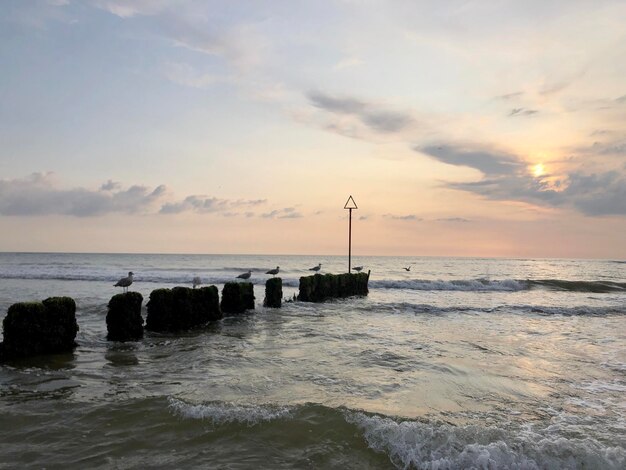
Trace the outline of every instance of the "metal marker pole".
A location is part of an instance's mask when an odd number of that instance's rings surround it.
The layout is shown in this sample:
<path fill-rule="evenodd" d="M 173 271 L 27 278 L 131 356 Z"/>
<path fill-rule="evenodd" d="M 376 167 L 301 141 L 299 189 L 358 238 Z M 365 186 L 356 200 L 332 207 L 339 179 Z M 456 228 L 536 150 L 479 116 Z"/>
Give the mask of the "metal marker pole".
<path fill-rule="evenodd" d="M 344 206 L 344 209 L 349 209 L 349 250 L 348 269 L 348 273 L 352 272 L 351 271 L 351 233 L 352 211 L 354 209 L 359 209 L 355 202 L 351 195 L 350 195 Z"/>
<path fill-rule="evenodd" d="M 350 208 L 349 211 L 349 262 L 348 273 L 352 272 L 351 271 L 351 226 L 352 212 L 352 208 Z"/>

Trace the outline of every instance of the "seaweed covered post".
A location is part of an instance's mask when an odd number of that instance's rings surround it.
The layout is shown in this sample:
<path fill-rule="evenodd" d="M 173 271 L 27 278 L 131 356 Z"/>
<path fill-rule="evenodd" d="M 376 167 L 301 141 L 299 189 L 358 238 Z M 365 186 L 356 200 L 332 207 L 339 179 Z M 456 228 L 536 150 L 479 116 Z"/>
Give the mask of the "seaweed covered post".
<path fill-rule="evenodd" d="M 346 273 L 337 275 L 331 274 L 317 274 L 300 278 L 299 291 L 298 299 L 307 302 L 322 302 L 329 299 L 338 298 L 343 298 L 353 296 L 364 296 L 369 294 L 368 287 L 369 273 L 361 273 L 356 274 L 352 273 Z"/>
<path fill-rule="evenodd" d="M 236 314 L 243 313 L 246 309 L 255 309 L 255 299 L 254 295 L 253 284 L 248 282 L 227 282 L 222 290 L 221 311 L 225 314 Z"/>
<path fill-rule="evenodd" d="M 0 345 L 0 358 L 8 359 L 48 353 L 56 353 L 70 351 L 76 346 L 75 338 L 79 328 L 75 317 L 76 307 L 75 301 L 69 297 L 52 297 L 40 302 L 31 302 L 17 303 L 10 306 L 3 322 L 3 329 L 4 341 Z"/>
<path fill-rule="evenodd" d="M 108 331 L 107 340 L 112 341 L 136 341 L 143 338 L 143 319 L 141 316 L 141 307 L 143 300 L 142 294 L 135 292 L 128 292 L 115 295 L 111 298 L 108 304 L 108 312 L 106 317 L 107 331 Z"/>
<path fill-rule="evenodd" d="M 216 286 L 208 286 L 197 289 L 193 289 L 185 287 L 175 287 L 171 289 L 157 289 L 151 292 L 147 307 L 146 329 L 151 331 L 164 332 L 173 332 L 201 327 L 210 321 L 219 320 L 222 316 L 219 305 L 219 295 Z"/>
<path fill-rule="evenodd" d="M 283 294 L 282 287 L 282 278 L 271 278 L 266 281 L 265 292 L 264 306 L 271 308 L 281 308 L 282 304 L 282 298 Z"/>

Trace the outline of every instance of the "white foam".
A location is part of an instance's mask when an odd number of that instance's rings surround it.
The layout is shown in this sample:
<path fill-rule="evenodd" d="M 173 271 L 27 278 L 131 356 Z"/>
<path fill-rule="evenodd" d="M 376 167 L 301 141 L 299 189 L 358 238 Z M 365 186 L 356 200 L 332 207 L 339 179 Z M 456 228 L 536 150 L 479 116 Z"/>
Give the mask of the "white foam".
<path fill-rule="evenodd" d="M 543 468 L 587 468 L 622 469 L 626 463 L 626 451 L 620 447 L 608 448 L 591 439 L 550 438 L 525 429 L 515 433 L 495 427 L 434 425 L 416 421 L 406 421 L 398 422 L 392 419 L 378 416 L 368 416 L 362 413 L 346 412 L 346 420 L 359 428 L 370 448 L 380 452 L 385 452 L 396 467 L 406 469 L 411 468 L 435 470 L 465 468 L 531 470 Z"/>
<path fill-rule="evenodd" d="M 176 415 L 186 419 L 198 419 L 211 421 L 214 424 L 241 423 L 252 425 L 290 416 L 291 410 L 286 407 L 277 407 L 254 405 L 238 405 L 220 402 L 201 404 L 190 404 L 175 398 L 169 398 L 169 408 Z"/>
<path fill-rule="evenodd" d="M 440 280 L 424 280 L 417 279 L 413 280 L 371 280 L 369 283 L 372 288 L 395 289 L 420 290 L 451 291 L 506 291 L 511 292 L 516 291 L 527 290 L 530 288 L 528 283 L 511 279 L 499 280 L 486 280 L 482 279 L 466 280 L 452 280 L 448 281 Z"/>
<path fill-rule="evenodd" d="M 585 384 L 579 387 L 584 390 L 594 393 L 611 392 L 626 392 L 626 384 L 616 381 L 608 382 L 598 381 L 594 381 Z"/>

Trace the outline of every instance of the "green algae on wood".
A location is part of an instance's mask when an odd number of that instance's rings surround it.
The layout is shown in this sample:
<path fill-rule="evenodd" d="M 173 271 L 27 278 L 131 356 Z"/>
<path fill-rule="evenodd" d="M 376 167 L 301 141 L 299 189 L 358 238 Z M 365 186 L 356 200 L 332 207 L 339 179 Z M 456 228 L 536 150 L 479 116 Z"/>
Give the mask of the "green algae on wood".
<path fill-rule="evenodd" d="M 50 297 L 41 302 L 24 302 L 11 305 L 3 322 L 3 329 L 4 341 L 0 345 L 0 358 L 6 359 L 31 356 L 40 354 L 64 352 L 70 351 L 76 346 L 75 338 L 79 329 L 76 319 L 76 303 L 71 297 Z"/>
<path fill-rule="evenodd" d="M 281 308 L 282 304 L 282 298 L 283 294 L 282 287 L 282 278 L 271 278 L 266 281 L 265 292 L 265 297 L 263 305 L 270 308 Z"/>
<path fill-rule="evenodd" d="M 225 314 L 237 314 L 242 313 L 246 310 L 255 308 L 255 299 L 254 295 L 253 284 L 248 282 L 229 282 L 224 285 L 222 292 L 221 311 Z"/>
<path fill-rule="evenodd" d="M 208 286 L 196 289 L 184 287 L 175 287 L 171 289 L 163 288 L 152 291 L 147 306 L 146 330 L 164 332 L 173 332 L 201 327 L 209 322 L 221 319 L 222 315 L 219 304 L 219 294 L 216 286 Z"/>
<path fill-rule="evenodd" d="M 143 338 L 143 319 L 141 316 L 141 307 L 143 300 L 142 294 L 135 292 L 128 292 L 115 295 L 110 299 L 108 306 L 108 312 L 106 317 L 107 331 L 108 331 L 107 338 L 110 341 L 136 341 Z"/>
<path fill-rule="evenodd" d="M 353 296 L 364 296 L 369 294 L 368 287 L 369 273 L 347 273 L 335 275 L 333 274 L 316 274 L 312 276 L 305 276 L 300 278 L 299 291 L 298 300 L 309 302 L 321 302 L 335 298 L 343 298 Z"/>

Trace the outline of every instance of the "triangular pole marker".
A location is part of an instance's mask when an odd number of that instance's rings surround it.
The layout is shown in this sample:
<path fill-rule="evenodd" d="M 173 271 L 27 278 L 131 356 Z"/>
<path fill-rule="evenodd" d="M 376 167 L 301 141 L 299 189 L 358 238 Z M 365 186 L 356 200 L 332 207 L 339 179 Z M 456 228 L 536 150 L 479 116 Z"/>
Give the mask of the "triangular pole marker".
<path fill-rule="evenodd" d="M 350 195 L 344 207 L 344 209 L 358 209 L 358 208 L 354 200 L 351 195 Z"/>

